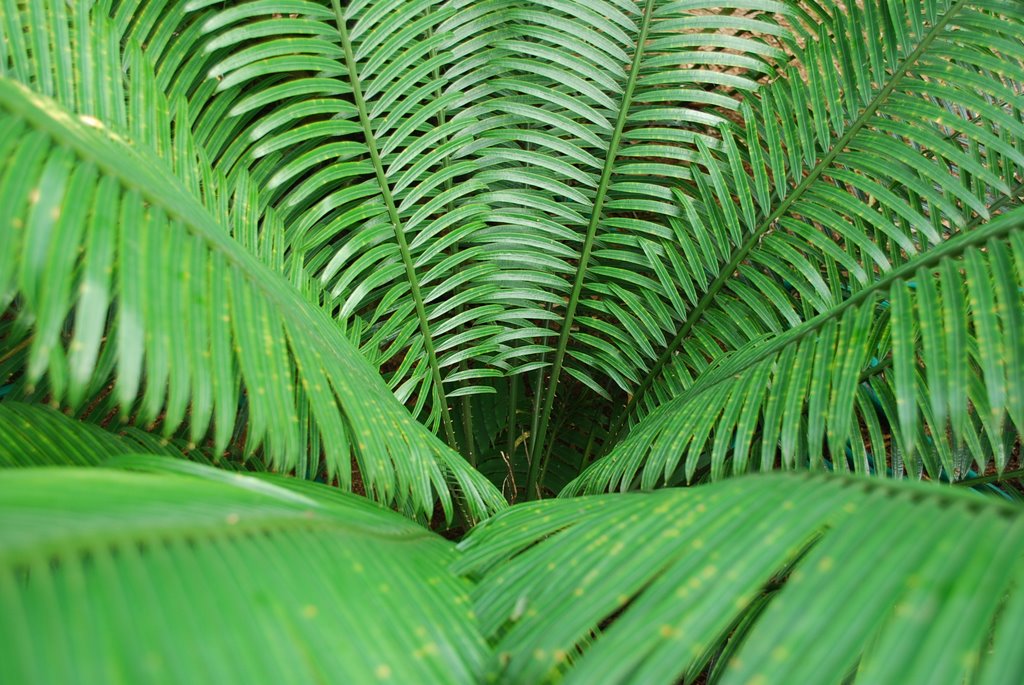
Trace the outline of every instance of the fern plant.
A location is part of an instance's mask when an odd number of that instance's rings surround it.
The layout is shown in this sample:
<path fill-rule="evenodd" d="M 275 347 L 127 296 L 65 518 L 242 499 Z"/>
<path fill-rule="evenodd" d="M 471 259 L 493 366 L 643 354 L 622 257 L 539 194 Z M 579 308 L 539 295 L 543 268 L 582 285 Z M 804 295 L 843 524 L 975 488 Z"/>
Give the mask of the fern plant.
<path fill-rule="evenodd" d="M 0 465 L 17 468 L 0 479 L 0 675 L 12 682 L 326 681 L 357 682 L 1019 682 L 1024 668 L 1012 639 L 1023 621 L 1021 511 L 967 487 L 1018 476 L 1024 410 L 1024 7 L 1016 0 L 729 0 L 246 0 L 0 0 Z M 469 534 L 456 546 L 426 528 Z"/>

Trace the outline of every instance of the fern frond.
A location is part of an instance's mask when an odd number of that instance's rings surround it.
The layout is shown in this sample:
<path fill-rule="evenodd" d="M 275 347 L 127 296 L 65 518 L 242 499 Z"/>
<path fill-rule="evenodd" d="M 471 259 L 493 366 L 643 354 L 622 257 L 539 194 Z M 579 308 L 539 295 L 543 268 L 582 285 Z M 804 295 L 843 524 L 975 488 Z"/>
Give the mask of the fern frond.
<path fill-rule="evenodd" d="M 476 119 L 474 154 L 483 170 L 475 178 L 488 184 L 488 192 L 478 197 L 491 207 L 481 239 L 491 244 L 513 279 L 510 297 L 517 299 L 521 326 L 503 340 L 508 349 L 497 356 L 514 374 L 537 370 L 544 401 L 538 409 L 539 425 L 530 442 L 540 454 L 547 451 L 547 431 L 562 370 L 599 394 L 609 395 L 605 386 L 627 388 L 638 380 L 664 330 L 674 328 L 674 315 L 651 267 L 645 245 L 670 236 L 666 219 L 679 214 L 669 189 L 687 176 L 686 165 L 699 138 L 717 144 L 713 127 L 739 105 L 728 95 L 708 92 L 714 84 L 739 91 L 751 90 L 781 52 L 758 38 L 783 32 L 771 19 L 781 3 L 736 1 L 717 11 L 704 13 L 707 3 L 673 2 L 545 2 L 542 7 L 512 0 L 479 6 L 463 1 L 467 11 L 449 21 L 453 31 L 466 34 L 458 83 L 483 89 L 487 96 L 465 110 Z M 535 480 L 542 459 L 534 459 L 531 480 Z M 726 75 L 717 67 L 734 66 L 737 73 Z M 747 10 L 744 18 L 730 15 L 729 10 Z M 635 346 L 640 356 L 622 353 Z M 532 259 L 542 249 L 545 259 Z"/>
<path fill-rule="evenodd" d="M 713 659 L 728 658 L 713 665 L 714 677 L 723 683 L 949 683 L 967 680 L 996 684 L 1021 673 L 1020 653 L 1013 646 L 1021 618 L 1022 529 L 1019 510 L 977 495 L 918 484 L 872 482 L 861 479 L 773 474 L 746 477 L 694 488 L 554 500 L 517 506 L 481 525 L 460 545 L 465 556 L 456 567 L 478 581 L 473 597 L 484 634 L 506 658 L 505 682 L 669 684 L 696 680 Z"/>
<path fill-rule="evenodd" d="M 828 310 L 914 256 L 990 217 L 993 206 L 1019 202 L 1024 161 L 1024 128 L 1018 97 L 1024 78 L 1024 52 L 1018 39 L 1022 22 L 1014 3 L 941 2 L 867 3 L 838 11 L 832 2 L 800 55 L 800 65 L 744 104 L 744 128 L 739 137 L 726 131 L 724 146 L 707 150 L 702 161 L 708 175 L 695 177 L 696 194 L 679 194 L 686 220 L 675 227 L 691 276 L 674 269 L 679 297 L 700 295 L 613 425 L 612 435 L 690 385 L 716 355 L 699 342 L 702 338 L 727 351 Z"/>
<path fill-rule="evenodd" d="M 211 215 L 178 184 L 170 181 L 160 162 L 96 125 L 96 120 L 71 117 L 54 102 L 0 77 L 3 165 L 0 186 L 0 238 L 6 247 L 0 267 L 0 294 L 17 297 L 34 328 L 26 376 L 30 384 L 45 373 L 55 399 L 95 383 L 96 358 L 112 349 L 116 363 L 114 392 L 125 412 L 137 413 L 140 421 L 202 413 L 196 421 L 214 419 L 214 452 L 226 446 L 243 396 L 248 413 L 247 444 L 263 445 L 269 456 L 282 468 L 291 468 L 308 447 L 302 438 L 300 410 L 308 405 L 332 472 L 349 488 L 353 456 L 372 497 L 418 512 L 432 512 L 435 492 L 451 513 L 450 477 L 477 516 L 501 504 L 497 493 L 474 471 L 405 414 L 377 376 L 322 312 L 308 303 L 291 284 L 268 269 L 226 235 Z M 111 334 L 96 326 L 77 327 L 66 342 L 60 333 L 66 317 L 81 317 L 84 310 L 97 322 L 111 316 Z M 189 331 L 188 344 L 178 344 L 181 330 Z M 63 248 L 82 245 L 82 252 Z"/>
<path fill-rule="evenodd" d="M 190 475 L 129 473 L 107 469 L 26 469 L 5 474 L 0 490 L 0 599 L 5 609 L 0 622 L 0 675 L 6 681 L 22 683 L 69 682 L 189 683 L 201 680 L 222 683 L 269 680 L 274 682 L 387 681 L 447 684 L 480 682 L 485 678 L 486 646 L 466 615 L 467 585 L 447 570 L 455 554 L 451 543 L 407 520 L 346 492 L 276 476 L 260 478 L 222 473 L 178 460 L 163 460 L 191 467 Z"/>
<path fill-rule="evenodd" d="M 122 435 L 114 434 L 94 425 L 75 421 L 48 407 L 38 405 L 6 401 L 0 404 L 0 468 L 38 466 L 77 466 L 96 465 L 111 455 L 143 452 L 181 457 L 181 452 L 172 445 L 150 434 L 130 428 Z"/>
<path fill-rule="evenodd" d="M 963 232 L 914 257 L 839 304 L 785 332 L 740 348 L 698 377 L 689 390 L 650 413 L 622 443 L 563 490 L 563 495 L 691 480 L 701 464 L 709 466 L 712 479 L 752 469 L 799 468 L 847 470 L 886 476 L 888 460 L 894 473 L 955 479 L 966 476 L 965 449 L 982 473 L 992 462 L 1001 473 L 1009 455 L 1003 439 L 1007 424 L 1024 430 L 1024 383 L 1019 364 L 1024 358 L 1018 331 L 1024 307 L 1024 208 L 1019 208 L 970 231 Z M 894 437 L 892 453 L 886 446 L 879 416 Z M 860 425 L 870 437 L 866 445 Z"/>
<path fill-rule="evenodd" d="M 503 330 L 496 317 L 502 310 L 492 300 L 500 285 L 496 265 L 473 240 L 487 207 L 474 198 L 484 186 L 473 179 L 474 163 L 463 158 L 473 120 L 458 113 L 472 95 L 453 86 L 447 73 L 454 63 L 454 37 L 442 27 L 454 9 L 436 0 L 414 2 L 322 6 L 316 2 L 294 3 L 285 11 L 269 2 L 250 2 L 211 14 L 201 25 L 209 37 L 205 50 L 218 58 L 210 70 L 220 92 L 207 105 L 235 118 L 235 138 L 221 163 L 245 165 L 262 184 L 262 202 L 278 209 L 288 226 L 288 243 L 303 253 L 307 268 L 329 289 L 338 318 L 350 328 L 368 357 L 381 368 L 394 392 L 434 425 L 442 424 L 449 443 L 455 442 L 447 398 L 490 391 L 482 380 L 500 375 L 486 360 L 498 350 L 496 339 Z"/>

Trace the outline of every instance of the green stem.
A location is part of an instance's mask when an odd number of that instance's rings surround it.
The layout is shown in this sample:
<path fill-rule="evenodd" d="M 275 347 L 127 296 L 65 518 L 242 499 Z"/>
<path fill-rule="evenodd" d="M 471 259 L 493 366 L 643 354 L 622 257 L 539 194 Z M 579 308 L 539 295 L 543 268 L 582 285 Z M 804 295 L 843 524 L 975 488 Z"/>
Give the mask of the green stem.
<path fill-rule="evenodd" d="M 4 354 L 0 356 L 0 363 L 5 362 L 26 347 L 32 342 L 33 336 L 29 335 L 9 350 Z"/>
<path fill-rule="evenodd" d="M 554 449 L 555 441 L 554 436 L 552 440 L 547 444 L 547 448 L 543 456 L 542 469 L 539 479 L 538 487 L 545 482 L 550 461 Z M 569 407 L 570 402 L 565 403 L 554 424 L 553 436 L 559 433 L 567 422 L 569 418 Z"/>
<path fill-rule="evenodd" d="M 451 417 L 443 387 L 439 365 L 411 252 L 379 153 L 360 83 L 356 62 L 339 0 L 331 0 L 353 92 L 353 99 L 356 106 L 368 150 L 401 254 L 424 342 L 424 349 L 431 372 L 435 393 L 435 401 L 439 403 L 447 442 L 453 449 L 457 448 Z"/>
<path fill-rule="evenodd" d="M 733 276 L 734 272 L 779 218 L 783 216 L 821 176 L 861 130 L 874 117 L 881 106 L 896 88 L 912 66 L 965 4 L 967 0 L 958 0 L 928 32 L 917 46 L 894 71 L 887 82 L 852 124 L 801 182 L 747 238 L 724 267 L 687 317 L 679 331 L 662 353 L 610 427 L 608 446 L 613 445 L 618 438 L 626 420 L 697 323 L 711 306 L 720 291 Z"/>
<path fill-rule="evenodd" d="M 536 441 L 540 416 L 540 412 L 543 395 L 543 382 L 545 369 L 542 367 L 537 370 L 537 379 L 534 390 L 533 403 L 533 409 L 529 439 L 527 443 L 528 447 L 526 451 L 526 455 L 528 464 L 528 475 L 534 472 L 534 464 L 540 460 L 540 456 L 539 452 L 540 448 Z M 533 499 L 531 496 L 527 499 Z"/>
<path fill-rule="evenodd" d="M 1024 468 L 1018 470 L 1010 471 L 999 474 L 994 474 L 967 479 L 952 483 L 957 486 L 972 487 L 989 483 L 1024 478 Z"/>
<path fill-rule="evenodd" d="M 527 486 L 527 496 L 532 500 L 537 492 L 537 479 L 542 470 L 540 454 L 546 451 L 546 434 L 573 323 L 596 234 L 597 228 L 600 222 L 622 135 L 631 105 L 654 8 L 654 0 L 647 0 L 630 70 L 604 164 L 579 261 L 574 284 L 562 323 L 554 360 L 545 395 L 544 404 L 534 445 L 535 453 L 530 465 Z"/>
<path fill-rule="evenodd" d="M 587 443 L 583 453 L 579 469 L 579 473 L 583 472 L 591 462 L 597 434 L 599 428 L 601 424 L 597 421 L 593 422 L 593 423 Z"/>
<path fill-rule="evenodd" d="M 532 461 L 532 457 L 535 453 L 536 443 L 536 438 L 538 431 L 541 403 L 543 398 L 544 386 L 545 366 L 540 366 L 536 372 L 536 381 L 532 390 L 533 404 L 528 440 L 526 443 L 526 452 L 528 461 Z M 542 365 L 547 362 L 547 350 L 541 356 L 540 360 Z M 544 329 L 549 329 L 549 323 L 546 319 L 543 324 Z M 549 311 L 550 307 L 547 305 L 544 306 L 545 311 Z"/>
<path fill-rule="evenodd" d="M 518 387 L 519 377 L 515 375 L 508 377 L 509 385 L 508 403 L 509 407 L 507 421 L 506 456 L 512 463 L 515 449 L 516 433 L 516 410 L 518 399 Z"/>

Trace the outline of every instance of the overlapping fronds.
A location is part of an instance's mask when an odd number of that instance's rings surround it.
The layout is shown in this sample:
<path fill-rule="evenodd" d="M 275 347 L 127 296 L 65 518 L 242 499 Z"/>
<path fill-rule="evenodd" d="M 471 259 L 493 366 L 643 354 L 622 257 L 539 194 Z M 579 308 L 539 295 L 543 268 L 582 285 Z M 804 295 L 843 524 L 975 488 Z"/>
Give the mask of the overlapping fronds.
<path fill-rule="evenodd" d="M 702 383 L 702 375 L 733 351 L 776 336 L 819 315 L 831 320 L 848 299 L 887 280 L 893 271 L 917 259 L 927 260 L 951 235 L 978 230 L 993 215 L 1020 202 L 1024 194 L 1024 127 L 1019 102 L 1024 73 L 1024 45 L 1019 40 L 1024 18 L 1016 3 L 869 3 L 829 14 L 814 29 L 801 53 L 803 64 L 744 104 L 745 128 L 738 136 L 727 130 L 721 150 L 704 149 L 707 174 L 695 176 L 696 195 L 676 194 L 686 212 L 677 232 L 703 289 L 699 301 L 612 425 L 609 446 L 630 418 L 634 421 Z M 696 467 L 693 450 L 708 449 L 718 476 L 725 451 L 736 450 L 741 471 L 757 446 L 743 440 L 760 437 L 762 468 L 791 463 L 796 443 L 776 444 L 780 429 L 760 422 L 759 411 L 781 411 L 781 407 L 741 404 L 750 388 L 718 395 L 683 421 L 690 432 L 676 436 L 676 445 L 688 443 L 689 475 Z M 766 416 L 769 422 L 782 422 L 781 436 L 805 433 L 812 460 L 820 463 L 822 418 L 797 413 Z M 963 415 L 953 430 L 970 443 L 967 449 L 981 465 L 993 454 L 1000 468 L 1006 455 L 1001 422 L 985 417 L 990 445 L 966 435 Z M 862 405 L 870 400 L 884 417 L 895 413 L 878 387 L 856 401 L 867 423 L 851 424 L 867 433 L 884 421 Z M 961 475 L 966 455 L 959 444 L 954 469 L 940 405 L 934 427 L 936 441 L 948 474 Z M 830 447 L 839 468 L 846 469 L 843 442 L 851 428 L 842 424 Z M 719 416 L 739 434 L 705 443 Z M 877 430 L 869 438 L 883 474 L 888 450 Z M 862 361 L 859 372 L 867 372 L 871 357 L 891 357 L 886 337 Z M 922 465 L 911 452 L 909 433 L 895 447 L 912 461 L 910 471 L 920 473 Z M 799 405 L 794 395 L 793 410 L 837 412 L 838 407 Z M 797 378 L 809 383 L 810 367 L 797 367 Z M 855 459 L 859 469 L 865 449 L 854 443 Z M 679 455 L 659 464 L 672 470 Z M 903 460 L 898 454 L 893 467 L 902 474 Z M 618 475 L 635 472 L 635 461 Z M 782 366 L 807 359 L 785 358 Z M 916 422 L 905 422 L 903 427 L 913 432 Z M 650 470 L 647 484 L 657 479 Z"/>
<path fill-rule="evenodd" d="M 496 263 L 474 239 L 487 207 L 475 198 L 484 186 L 472 178 L 477 166 L 464 156 L 473 119 L 457 114 L 474 95 L 451 85 L 453 35 L 440 26 L 456 12 L 450 4 L 432 0 L 397 3 L 341 3 L 291 2 L 285 6 L 259 0 L 211 13 L 200 25 L 208 37 L 204 48 L 215 60 L 209 71 L 218 91 L 205 105 L 223 120 L 216 133 L 226 146 L 216 162 L 223 167 L 245 166 L 260 183 L 262 203 L 276 208 L 287 224 L 287 243 L 303 256 L 307 269 L 327 287 L 337 315 L 371 361 L 380 367 L 393 390 L 432 426 L 442 425 L 450 445 L 455 442 L 447 398 L 492 390 L 480 380 L 500 375 L 485 362 L 496 352 L 503 308 L 493 298 L 500 286 Z M 211 3 L 192 2 L 191 10 Z"/>
<path fill-rule="evenodd" d="M 486 647 L 468 613 L 468 586 L 451 574 L 452 544 L 389 511 L 324 486 L 292 487 L 287 479 L 229 475 L 222 479 L 73 468 L 9 471 L 0 482 L 0 635 L 0 680 L 13 683 L 171 683 L 314 682 L 475 684 L 482 681 Z"/>
<path fill-rule="evenodd" d="M 371 496 L 415 512 L 431 513 L 436 493 L 451 514 L 450 485 L 455 484 L 476 516 L 499 504 L 496 492 L 463 461 L 412 420 L 326 314 L 309 304 L 294 286 L 262 264 L 226 234 L 216 221 L 152 155 L 132 148 L 93 117 L 72 118 L 56 104 L 3 77 L 0 81 L 0 158 L 3 164 L 0 185 L 0 291 L 6 302 L 17 296 L 19 317 L 30 321 L 33 328 L 25 377 L 30 384 L 45 374 L 53 399 L 83 397 L 87 389 L 116 375 L 113 392 L 124 410 L 143 422 L 159 419 L 169 434 L 187 417 L 193 442 L 202 441 L 212 422 L 213 452 L 220 452 L 230 438 L 241 403 L 245 406 L 247 445 L 260 445 L 279 466 L 290 469 L 309 454 L 312 432 L 325 451 L 330 472 L 350 487 L 353 457 Z M 63 334 L 66 321 L 74 322 L 70 335 Z"/>
<path fill-rule="evenodd" d="M 123 436 L 115 434 L 93 425 L 75 421 L 48 407 L 8 401 L 0 404 L 0 467 L 24 466 L 72 466 L 95 465 L 112 455 L 143 452 L 181 457 L 179 450 L 155 436 L 133 428 L 125 429 Z"/>
<path fill-rule="evenodd" d="M 474 157 L 483 169 L 475 178 L 489 185 L 481 199 L 493 208 L 479 237 L 501 255 L 509 285 L 503 297 L 522 301 L 529 316 L 502 341 L 506 348 L 495 358 L 514 374 L 543 368 L 536 388 L 545 395 L 533 444 L 546 451 L 546 436 L 562 369 L 600 395 L 635 384 L 654 360 L 667 332 L 675 329 L 680 315 L 659 280 L 653 258 L 672 246 L 668 218 L 680 214 L 669 190 L 689 176 L 688 163 L 697 152 L 696 139 L 718 146 L 714 127 L 739 106 L 733 94 L 752 90 L 782 52 L 761 39 L 783 33 L 773 18 L 784 10 L 782 3 L 740 0 L 714 6 L 701 2 L 585 2 L 581 1 L 472 3 L 461 1 L 462 11 L 448 23 L 457 34 L 469 36 L 458 48 L 462 61 L 452 73 L 456 83 L 483 89 L 488 96 L 466 110 L 476 118 Z"/>
<path fill-rule="evenodd" d="M 925 254 L 950 235 L 977 227 L 1003 206 L 1017 204 L 1024 195 L 1024 126 L 1020 103 L 1024 73 L 1024 15 L 1018 2 L 916 1 L 899 2 L 820 3 L 821 17 L 800 17 L 807 44 L 799 51 L 800 64 L 743 104 L 743 126 L 724 135 L 725 144 L 702 159 L 707 173 L 694 176 L 696 193 L 678 193 L 685 212 L 675 231 L 688 260 L 672 272 L 679 297 L 696 292 L 699 298 L 613 424 L 612 435 L 686 388 L 723 353 L 766 334 L 774 334 L 835 306 L 919 254 Z"/>
<path fill-rule="evenodd" d="M 150 473 L 131 473 L 104 468 L 22 469 L 0 479 L 0 637 L 0 677 L 18 683 L 87 682 L 328 682 L 507 683 L 580 682 L 668 684 L 706 672 L 713 683 L 833 683 L 849 678 L 862 683 L 1015 682 L 1024 671 L 1024 661 L 1015 645 L 1024 612 L 1024 528 L 1019 510 L 972 493 L 937 490 L 926 485 L 790 475 L 749 476 L 699 488 L 560 500 L 518 506 L 480 525 L 459 548 L 393 513 L 323 485 L 266 474 L 251 478 L 174 459 L 127 456 L 112 462 Z"/>
<path fill-rule="evenodd" d="M 1024 428 L 1024 343 L 1020 335 L 1024 305 L 1024 208 L 1019 208 L 916 255 L 849 298 L 785 332 L 750 344 L 723 358 L 678 397 L 661 405 L 633 430 L 628 438 L 569 485 L 564 494 L 692 480 L 698 468 L 709 468 L 713 479 L 750 469 L 805 468 L 869 473 L 902 475 L 961 478 L 973 460 L 980 473 L 992 463 L 1002 472 L 1010 453 L 1005 439 Z"/>
<path fill-rule="evenodd" d="M 271 208 L 261 207 L 253 181 L 243 169 L 220 170 L 212 165 L 209 155 L 191 131 L 192 112 L 187 94 L 174 93 L 155 72 L 154 58 L 165 58 L 159 65 L 167 69 L 167 56 L 159 53 L 160 38 L 150 35 L 145 47 L 113 17 L 110 0 L 74 4 L 45 0 L 36 0 L 23 8 L 16 0 L 0 2 L 0 18 L 11 38 L 6 59 L 0 59 L 0 72 L 59 102 L 68 111 L 95 120 L 129 138 L 132 145 L 146 147 L 165 162 L 194 197 L 221 221 L 227 231 L 266 265 L 287 275 L 300 289 L 305 286 L 301 263 L 288 248 L 280 216 Z M 146 3 L 145 10 L 158 13 L 163 3 Z M 146 22 L 146 14 L 142 11 L 135 21 Z M 124 13 L 127 3 L 121 3 L 117 10 Z M 174 20 L 173 11 L 163 22 Z"/>
<path fill-rule="evenodd" d="M 649 685 L 691 682 L 708 667 L 711 682 L 791 685 L 846 682 L 918 684 L 968 682 L 991 684 L 1015 682 L 1024 674 L 1024 661 L 1016 646 L 1024 610 L 1022 543 L 1024 536 L 1020 511 L 972 493 L 944 491 L 921 484 L 872 482 L 861 479 L 773 474 L 752 476 L 694 488 L 560 500 L 517 506 L 479 526 L 461 546 L 465 554 L 457 566 L 477 579 L 474 601 L 484 635 L 493 643 L 503 683 L 631 683 Z"/>
<path fill-rule="evenodd" d="M 971 465 L 1005 467 L 1021 419 L 1010 357 L 994 365 L 1019 317 L 1007 288 L 1020 281 L 1012 238 L 987 239 L 956 255 L 943 251 L 949 239 L 981 231 L 1024 198 L 1023 9 L 1013 0 L 819 2 L 667 0 L 255 0 L 227 5 L 209 0 L 1 1 L 0 72 L 55 100 L 88 126 L 105 126 L 163 165 L 211 229 L 278 275 L 265 290 L 293 286 L 281 302 L 329 312 L 334 321 L 313 313 L 319 343 L 348 337 L 413 413 L 497 480 L 536 493 L 559 486 L 635 426 L 638 434 L 569 490 L 659 484 L 784 465 L 960 478 Z M 485 486 L 406 420 L 373 411 L 376 424 L 336 407 L 342 380 L 302 385 L 313 367 L 355 363 L 356 350 L 330 343 L 330 364 L 299 349 L 306 314 L 281 313 L 281 322 L 242 327 L 240 316 L 262 321 L 262 305 L 233 302 L 227 328 L 205 314 L 197 331 L 150 332 L 148 322 L 191 316 L 197 301 L 237 297 L 231 268 L 221 288 L 219 261 L 173 231 L 83 243 L 83 254 L 51 248 L 50 236 L 93 237 L 101 201 L 84 190 L 94 181 L 115 203 L 102 221 L 178 226 L 180 218 L 134 186 L 78 164 L 66 143 L 11 128 L 8 149 L 39 183 L 6 174 L 12 206 L 14 249 L 1 256 L 0 393 L 23 401 L 58 401 L 106 419 L 112 410 L 219 455 L 227 443 L 310 477 L 325 462 L 346 486 L 353 455 L 376 498 L 421 511 L 454 468 L 472 491 Z M 141 262 L 104 274 L 129 247 L 164 254 L 183 247 L 191 263 L 166 261 L 172 273 L 194 279 L 177 294 L 154 295 L 169 283 Z M 378 397 L 384 386 L 357 373 L 346 386 Z M 994 323 L 978 313 L 992 301 L 1002 308 Z M 38 272 L 78 270 L 45 284 Z M 958 292 L 982 299 L 957 309 Z M 406 437 L 380 437 L 395 422 Z M 922 268 L 936 288 L 920 287 Z M 52 199 L 33 199 L 49 183 Z M 940 318 L 919 315 L 934 304 Z"/>

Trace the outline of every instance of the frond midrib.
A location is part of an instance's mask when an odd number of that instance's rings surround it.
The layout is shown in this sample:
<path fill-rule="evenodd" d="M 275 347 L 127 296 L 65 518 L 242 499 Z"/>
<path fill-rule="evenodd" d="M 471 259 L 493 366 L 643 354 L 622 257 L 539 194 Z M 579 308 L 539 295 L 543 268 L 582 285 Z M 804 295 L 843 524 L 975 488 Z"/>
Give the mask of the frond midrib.
<path fill-rule="evenodd" d="M 0 107 L 74 152 L 81 159 L 94 164 L 123 187 L 137 192 L 144 199 L 178 221 L 194 237 L 203 242 L 209 250 L 219 253 L 230 267 L 234 267 L 250 286 L 270 303 L 288 325 L 288 334 L 308 336 L 311 347 L 327 358 L 324 365 L 354 373 L 372 383 L 377 377 L 364 372 L 370 369 L 353 368 L 349 360 L 341 354 L 338 345 L 351 345 L 343 335 L 329 336 L 324 333 L 332 324 L 324 310 L 313 307 L 281 276 L 269 277 L 269 270 L 247 251 L 241 248 L 216 223 L 212 216 L 188 193 L 173 174 L 158 174 L 164 167 L 145 162 L 134 149 L 113 133 L 100 134 L 55 108 L 54 103 L 40 96 L 18 82 L 0 76 Z"/>
<path fill-rule="evenodd" d="M 50 103 L 18 82 L 0 76 L 0 106 L 73 151 L 79 157 L 94 164 L 106 174 L 116 179 L 124 188 L 136 191 L 147 201 L 158 207 L 170 217 L 179 220 L 193 236 L 203 241 L 209 249 L 218 251 L 231 265 L 240 269 L 254 288 L 279 305 L 284 316 L 292 318 L 292 312 L 286 305 L 295 306 L 292 302 L 285 303 L 275 290 L 267 286 L 266 281 L 257 271 L 262 265 L 246 251 L 237 249 L 235 244 L 201 205 L 184 190 L 176 176 L 170 173 L 155 177 L 154 170 L 163 168 L 144 163 L 136 151 L 115 134 L 109 133 L 109 140 L 118 146 L 118 160 L 89 144 L 95 135 L 87 131 L 86 127 L 60 112 L 55 116 Z"/>
<path fill-rule="evenodd" d="M 919 270 L 933 268 L 945 259 L 954 259 L 962 255 L 969 249 L 979 247 L 991 241 L 1004 239 L 1015 231 L 1024 229 L 1024 215 L 1017 217 L 1012 216 L 991 221 L 974 231 L 961 233 L 943 242 L 930 251 L 921 254 L 889 272 L 873 284 L 859 291 L 833 308 L 774 338 L 755 353 L 737 365 L 726 364 L 711 372 L 705 381 L 696 383 L 686 394 L 672 401 L 672 404 L 685 403 L 724 382 L 733 382 L 735 377 L 790 345 L 798 343 L 813 335 L 825 325 L 839 318 L 848 310 L 863 304 L 898 281 L 910 280 Z M 1016 188 L 1017 194 L 1024 193 L 1024 183 Z"/>
<path fill-rule="evenodd" d="M 414 262 L 399 213 L 380 156 L 363 94 L 354 53 L 339 0 L 332 0 L 337 30 L 341 41 L 353 95 L 364 137 L 381 194 L 385 203 L 402 259 L 415 309 L 434 388 L 434 401 L 439 403 L 447 443 L 453 450 L 457 448 L 451 416 L 444 390 L 438 358 L 432 338 L 424 301 L 416 274 Z"/>
<path fill-rule="evenodd" d="M 614 444 L 632 412 L 680 347 L 691 331 L 713 304 L 718 294 L 731 278 L 734 272 L 780 217 L 813 186 L 852 140 L 869 122 L 907 74 L 910 69 L 962 8 L 967 4 L 967 0 L 957 0 L 940 21 L 933 25 L 915 48 L 892 73 L 885 84 L 852 124 L 808 174 L 758 226 L 736 250 L 683 322 L 679 330 L 658 358 L 610 427 L 609 436 Z M 777 194 L 773 192 L 774 199 L 778 199 Z"/>
<path fill-rule="evenodd" d="M 598 186 L 595 192 L 593 205 L 570 296 L 561 325 L 559 337 L 539 419 L 539 426 L 533 442 L 534 457 L 531 461 L 528 475 L 527 488 L 528 497 L 532 498 L 537 492 L 536 486 L 547 449 L 546 441 L 550 418 L 569 341 L 576 310 L 578 306 L 592 251 L 615 165 L 623 131 L 627 120 L 654 11 L 654 0 L 646 0 L 633 58 L 625 87 L 622 94 L 616 121 L 610 140 Z"/>

